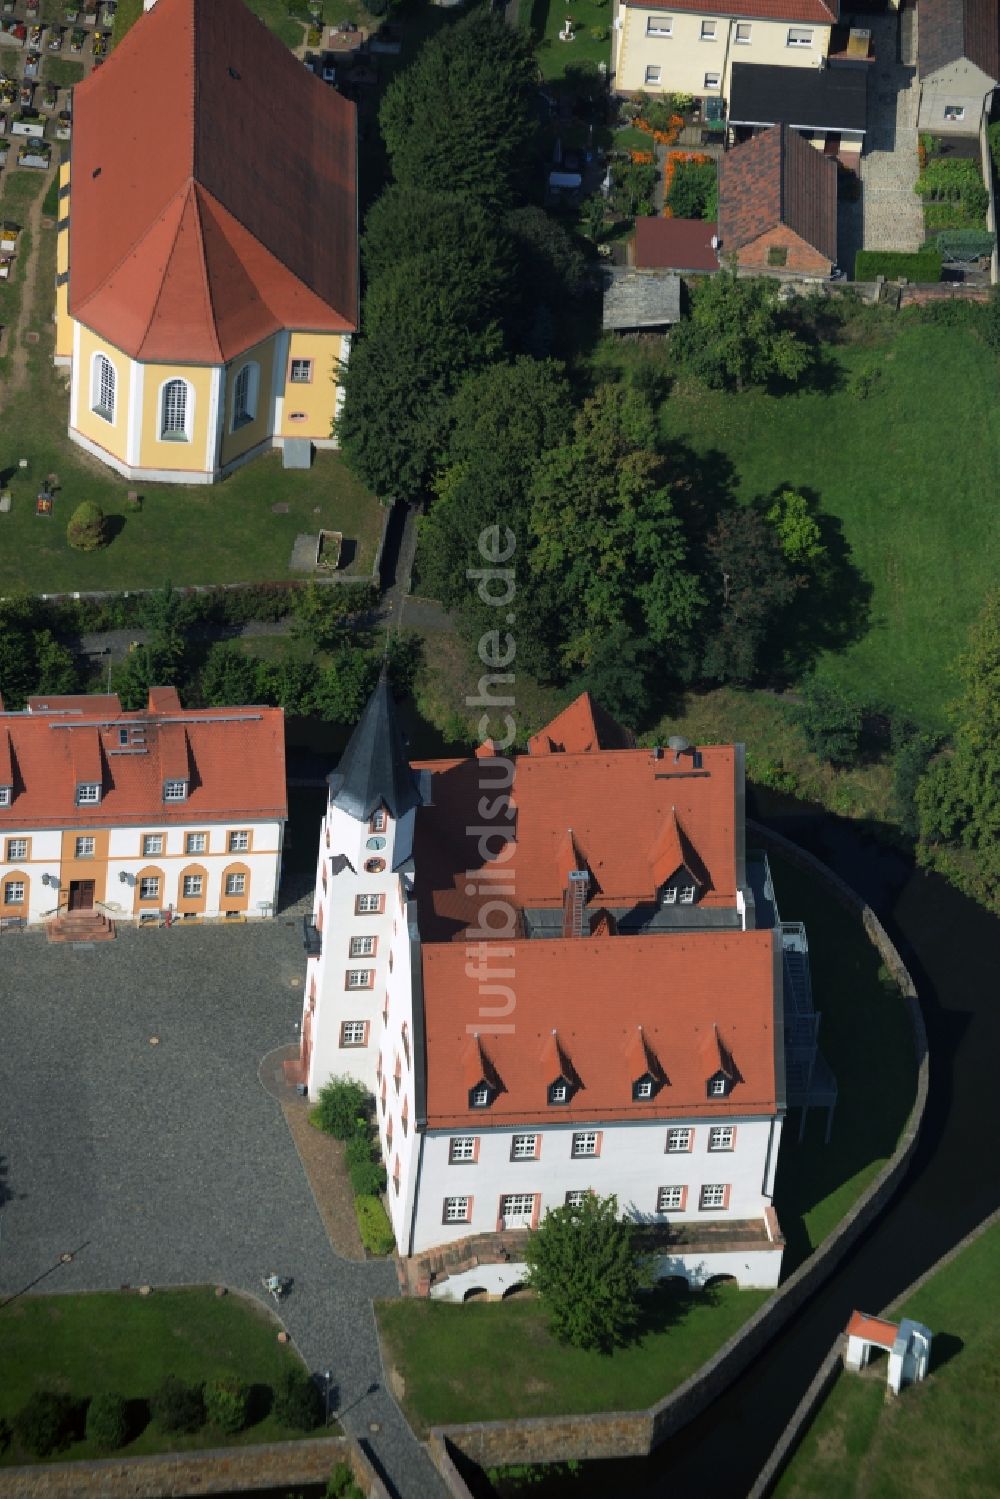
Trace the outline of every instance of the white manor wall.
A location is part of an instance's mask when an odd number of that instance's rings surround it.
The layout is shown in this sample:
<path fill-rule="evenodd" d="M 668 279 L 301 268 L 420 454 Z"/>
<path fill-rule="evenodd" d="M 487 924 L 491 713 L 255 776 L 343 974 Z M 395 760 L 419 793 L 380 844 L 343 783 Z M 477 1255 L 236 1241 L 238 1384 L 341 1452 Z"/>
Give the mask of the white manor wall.
<path fill-rule="evenodd" d="M 720 1276 L 732 1276 L 741 1288 L 775 1289 L 779 1282 L 782 1259 L 781 1244 L 769 1248 L 716 1251 L 705 1253 L 681 1253 L 657 1257 L 652 1264 L 653 1280 L 684 1276 L 691 1288 L 701 1288 L 710 1280 Z M 528 1267 L 522 1260 L 496 1264 L 484 1264 L 448 1277 L 430 1288 L 431 1299 L 462 1303 L 471 1292 L 483 1291 L 492 1296 L 501 1296 L 525 1284 Z"/>
<path fill-rule="evenodd" d="M 734 1114 L 731 1118 L 645 1121 L 635 1123 L 546 1125 L 544 1129 L 469 1129 L 428 1133 L 422 1145 L 412 1253 L 454 1242 L 473 1234 L 520 1226 L 501 1217 L 501 1199 L 509 1193 L 533 1197 L 531 1224 L 536 1224 L 547 1210 L 564 1205 L 568 1191 L 616 1193 L 621 1210 L 640 1221 L 656 1223 L 759 1219 L 772 1198 L 782 1119 L 747 1119 Z M 599 1155 L 573 1158 L 573 1136 L 589 1129 L 597 1130 Z M 449 1160 L 451 1138 L 462 1135 L 476 1139 L 474 1159 L 458 1163 Z M 657 1214 L 658 1192 L 663 1187 L 684 1187 L 682 1208 Z M 709 1129 L 714 1126 L 732 1126 L 735 1131 L 732 1150 L 709 1150 Z M 513 1160 L 513 1134 L 538 1136 L 536 1157 Z M 707 1209 L 699 1207 L 703 1186 L 725 1186 L 725 1207 Z M 448 1222 L 446 1200 L 458 1197 L 470 1199 L 466 1222 Z M 667 1152 L 667 1130 L 681 1128 L 691 1130 L 688 1150 Z"/>
<path fill-rule="evenodd" d="M 58 904 L 58 887 L 61 853 L 61 830 L 34 831 L 30 828 L 5 827 L 0 838 L 0 894 L 6 880 L 11 876 L 28 875 L 27 896 L 24 910 L 16 912 L 30 923 L 41 922 Z M 10 839 L 26 838 L 30 840 L 30 861 L 5 861 Z M 55 886 L 42 884 L 43 873 L 56 882 Z"/>
<path fill-rule="evenodd" d="M 392 970 L 389 976 L 387 1018 L 379 1039 L 378 1121 L 382 1153 L 388 1177 L 387 1203 L 399 1253 L 409 1254 L 410 1232 L 423 1137 L 416 1129 L 415 1069 L 417 1060 L 413 1021 L 413 964 L 420 964 L 416 903 L 409 900 L 395 926 L 391 944 Z"/>

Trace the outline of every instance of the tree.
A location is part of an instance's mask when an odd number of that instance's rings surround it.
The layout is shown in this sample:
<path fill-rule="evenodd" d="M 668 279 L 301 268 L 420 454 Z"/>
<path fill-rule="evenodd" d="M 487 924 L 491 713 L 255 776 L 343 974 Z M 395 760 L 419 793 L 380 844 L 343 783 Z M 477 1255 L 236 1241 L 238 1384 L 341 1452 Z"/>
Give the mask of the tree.
<path fill-rule="evenodd" d="M 575 334 L 580 305 L 592 287 L 588 263 L 573 237 L 561 223 L 539 207 L 527 206 L 515 210 L 506 216 L 503 225 L 512 238 L 517 267 L 516 294 L 505 318 L 512 344 L 539 358 L 569 347 Z"/>
<path fill-rule="evenodd" d="M 639 1292 L 647 1280 L 637 1255 L 634 1224 L 618 1217 L 617 1197 L 586 1194 L 579 1206 L 566 1206 L 547 1211 L 537 1231 L 529 1235 L 523 1254 L 529 1268 L 529 1283 L 537 1289 L 548 1312 L 551 1330 L 560 1341 L 606 1353 L 630 1340 L 637 1328 Z"/>
<path fill-rule="evenodd" d="M 35 675 L 34 692 L 38 695 L 52 695 L 75 693 L 79 685 L 79 675 L 72 650 L 57 641 L 48 628 L 34 632 Z"/>
<path fill-rule="evenodd" d="M 110 540 L 105 514 L 98 505 L 89 501 L 84 501 L 75 510 L 67 526 L 67 538 L 69 545 L 79 550 L 87 552 L 100 549 Z"/>
<path fill-rule="evenodd" d="M 520 357 L 510 364 L 498 364 L 466 379 L 455 396 L 448 412 L 448 438 L 444 464 L 435 483 L 436 499 L 421 527 L 418 565 L 422 589 L 463 614 L 476 626 L 496 623 L 496 609 L 483 602 L 468 571 L 488 565 L 482 551 L 495 533 L 497 553 L 506 553 L 508 527 L 514 536 L 510 565 L 514 568 L 518 591 L 527 583 L 527 555 L 531 476 L 541 453 L 565 440 L 572 422 L 570 392 L 562 365 Z"/>
<path fill-rule="evenodd" d="M 240 706 L 258 703 L 268 700 L 262 691 L 263 677 L 259 662 L 248 656 L 236 645 L 226 642 L 216 642 L 210 646 L 201 669 L 199 679 L 201 701 L 207 706 Z"/>
<path fill-rule="evenodd" d="M 728 270 L 703 279 L 693 297 L 691 316 L 673 331 L 670 344 L 678 360 L 711 387 L 734 385 L 739 391 L 749 384 L 761 384 L 774 377 L 795 380 L 806 370 L 810 361 L 809 349 L 798 335 L 783 324 L 778 304 L 779 284 L 763 278 L 745 279 Z"/>
<path fill-rule="evenodd" d="M 356 722 L 376 682 L 379 667 L 378 658 L 356 646 L 345 646 L 336 653 L 333 658 L 319 673 L 313 693 L 314 710 L 326 721 L 351 724 Z"/>
<path fill-rule="evenodd" d="M 360 613 L 374 602 L 371 590 L 335 584 L 325 585 L 310 582 L 303 588 L 295 591 L 292 597 L 292 637 L 318 651 L 326 651 L 344 646 L 351 637 L 351 627 Z"/>
<path fill-rule="evenodd" d="M 756 675 L 762 648 L 776 628 L 799 586 L 790 571 L 774 528 L 753 508 L 738 506 L 722 511 L 706 543 L 705 582 L 714 595 L 716 625 L 710 631 L 703 659 L 703 671 L 710 680 L 748 682 Z"/>
<path fill-rule="evenodd" d="M 717 166 L 714 160 L 691 160 L 682 158 L 676 162 L 666 200 L 672 216 L 679 219 L 716 220 L 718 212 Z"/>
<path fill-rule="evenodd" d="M 115 1450 L 123 1446 L 128 1439 L 129 1431 L 126 1401 L 122 1395 L 112 1392 L 101 1392 L 90 1400 L 87 1410 L 85 1430 L 87 1439 L 101 1450 Z"/>
<path fill-rule="evenodd" d="M 175 1376 L 166 1376 L 152 1396 L 150 1402 L 151 1416 L 162 1431 L 170 1433 L 180 1432 L 188 1433 L 198 1430 L 205 1423 L 205 1412 L 202 1388 L 187 1384 Z"/>
<path fill-rule="evenodd" d="M 370 288 L 386 278 L 391 280 L 404 262 L 414 260 L 433 265 L 433 281 L 446 301 L 458 300 L 480 326 L 502 318 L 515 288 L 515 258 L 510 236 L 484 208 L 453 191 L 432 191 L 399 183 L 390 185 L 378 198 L 366 217 L 362 252 Z"/>
<path fill-rule="evenodd" d="M 534 472 L 530 521 L 532 574 L 550 584 L 560 623 L 562 664 L 568 668 L 588 666 L 600 641 L 621 627 L 660 648 L 687 637 L 704 601 L 700 583 L 688 564 L 688 547 L 683 523 L 674 510 L 663 461 L 657 452 L 654 410 L 642 392 L 632 387 L 602 385 L 575 416 L 571 441 L 544 454 Z"/>
<path fill-rule="evenodd" d="M 449 400 L 465 376 L 495 359 L 500 353 L 503 335 L 495 320 L 482 324 L 479 310 L 467 296 L 453 296 L 434 257 L 422 256 L 401 263 L 395 272 L 379 279 L 364 300 L 364 334 L 342 374 L 345 404 L 336 430 L 349 464 L 377 494 L 413 498 L 422 492 L 444 443 Z"/>
<path fill-rule="evenodd" d="M 536 87 L 537 68 L 528 34 L 506 25 L 502 16 L 479 10 L 424 44 L 413 63 L 391 83 L 380 108 L 380 123 L 394 178 L 410 187 L 455 193 L 491 209 L 510 206 L 518 200 L 532 169 L 531 149 L 537 126 Z"/>
<path fill-rule="evenodd" d="M 922 839 L 926 842 L 956 843 L 978 852 L 991 885 L 1000 880 L 1000 590 L 991 593 L 970 632 L 969 647 L 959 661 L 958 672 L 963 691 L 954 713 L 953 751 L 935 759 L 918 785 L 916 797 Z"/>

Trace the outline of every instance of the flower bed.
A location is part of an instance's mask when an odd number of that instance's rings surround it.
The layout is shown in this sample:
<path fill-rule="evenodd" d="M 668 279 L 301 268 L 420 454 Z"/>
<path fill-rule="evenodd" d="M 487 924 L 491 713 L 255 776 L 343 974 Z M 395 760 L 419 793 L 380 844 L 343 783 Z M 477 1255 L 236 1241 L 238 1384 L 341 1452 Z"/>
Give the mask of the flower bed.
<path fill-rule="evenodd" d="M 671 151 L 666 157 L 663 174 L 664 198 L 663 216 L 668 219 L 674 217 L 712 219 L 717 216 L 717 185 L 715 179 L 715 160 L 711 155 L 695 152 Z M 671 203 L 671 195 L 677 196 L 676 188 L 680 186 L 677 173 L 695 175 L 690 169 L 701 169 L 711 166 L 712 174 L 698 173 L 699 177 L 704 176 L 704 182 L 690 182 L 683 204 Z M 674 212 L 679 207 L 680 213 Z"/>

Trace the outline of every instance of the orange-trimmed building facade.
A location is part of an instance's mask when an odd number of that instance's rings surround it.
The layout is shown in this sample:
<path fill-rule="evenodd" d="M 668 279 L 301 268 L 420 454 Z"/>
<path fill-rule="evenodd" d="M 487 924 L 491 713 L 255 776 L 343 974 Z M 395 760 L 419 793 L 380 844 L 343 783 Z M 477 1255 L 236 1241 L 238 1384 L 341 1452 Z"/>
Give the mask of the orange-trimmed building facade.
<path fill-rule="evenodd" d="M 380 682 L 333 776 L 322 833 L 312 922 L 305 927 L 308 958 L 300 1056 L 288 1072 L 314 1096 L 331 1075 L 360 1078 L 375 1094 L 392 1224 L 411 1288 L 456 1301 L 473 1289 L 502 1294 L 523 1279 L 522 1237 L 555 1208 L 614 1192 L 622 1211 L 657 1234 L 659 1273 L 687 1276 L 694 1284 L 725 1273 L 748 1285 L 777 1285 L 783 1247 L 772 1198 L 786 1105 L 786 932 L 779 921 L 766 860 L 745 850 L 743 746 L 642 748 L 585 694 L 530 740 L 527 754 L 503 755 L 489 742 L 470 758 L 409 764 L 385 680 Z"/>
<path fill-rule="evenodd" d="M 124 712 L 116 695 L 34 698 L 24 712 L 0 712 L 0 922 L 35 924 L 73 912 L 92 912 L 116 921 L 147 922 L 263 918 L 274 914 L 280 880 L 283 832 L 287 817 L 283 710 L 267 706 L 185 712 L 174 689 L 152 689 L 146 711 Z"/>
<path fill-rule="evenodd" d="M 127 478 L 180 483 L 212 483 L 262 452 L 297 437 L 331 447 L 341 388 L 339 379 L 358 320 L 356 107 L 308 72 L 239 0 L 161 0 L 135 24 L 102 68 L 75 90 L 72 156 L 61 168 L 56 297 L 56 363 L 70 367 L 69 436 Z"/>

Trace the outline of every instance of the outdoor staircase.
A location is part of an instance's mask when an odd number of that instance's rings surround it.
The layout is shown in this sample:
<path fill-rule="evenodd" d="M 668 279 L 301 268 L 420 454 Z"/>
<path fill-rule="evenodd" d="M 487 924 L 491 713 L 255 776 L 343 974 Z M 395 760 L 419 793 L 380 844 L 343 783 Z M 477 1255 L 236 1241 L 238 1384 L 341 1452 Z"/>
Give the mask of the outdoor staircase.
<path fill-rule="evenodd" d="M 107 941 L 113 940 L 116 934 L 114 924 L 103 913 L 92 910 L 75 910 L 63 912 L 47 923 L 46 929 L 49 942 L 67 943 Z"/>
<path fill-rule="evenodd" d="M 787 1106 L 802 1108 L 800 1139 L 805 1127 L 806 1112 L 811 1107 L 825 1107 L 828 1112 L 828 1138 L 837 1097 L 836 1079 L 818 1047 L 820 1016 L 814 1007 L 806 932 L 803 924 L 781 922 L 784 971 L 784 1033 Z"/>

